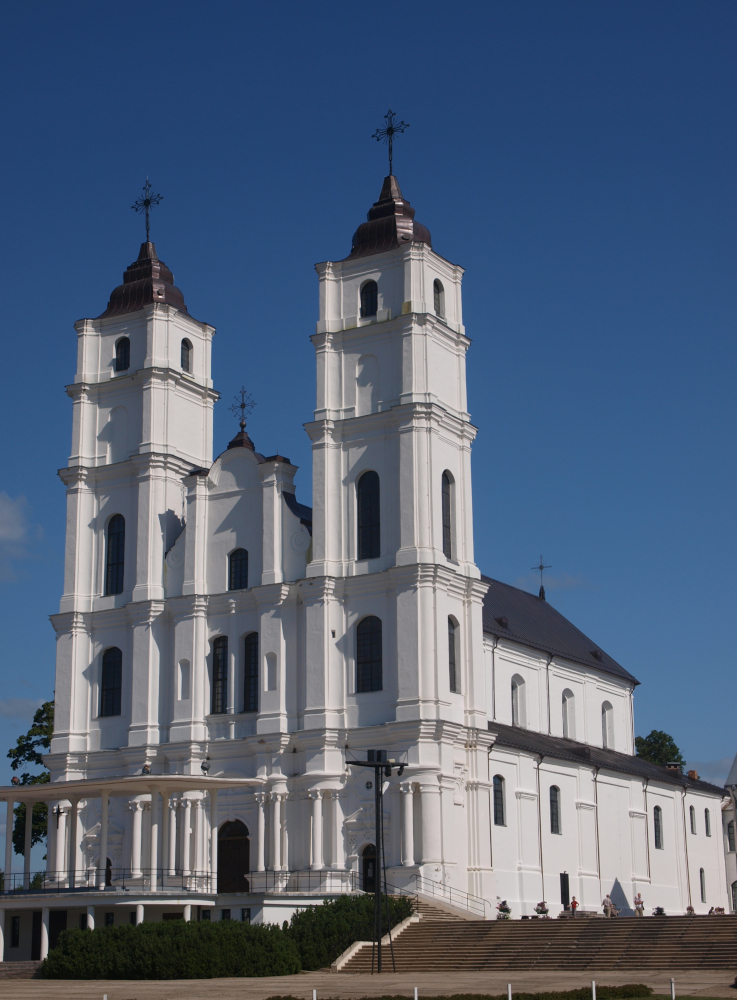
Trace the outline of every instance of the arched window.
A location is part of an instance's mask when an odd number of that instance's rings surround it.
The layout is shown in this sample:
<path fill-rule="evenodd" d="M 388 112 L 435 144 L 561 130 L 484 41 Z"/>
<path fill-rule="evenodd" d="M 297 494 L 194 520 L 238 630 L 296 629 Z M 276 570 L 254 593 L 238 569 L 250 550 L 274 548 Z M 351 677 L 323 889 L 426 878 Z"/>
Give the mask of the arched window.
<path fill-rule="evenodd" d="M 737 849 L 737 843 L 735 835 L 735 823 L 733 819 L 727 824 L 728 852 L 735 852 Z"/>
<path fill-rule="evenodd" d="M 130 366 L 130 342 L 127 337 L 123 337 L 116 342 L 115 369 L 118 372 L 128 370 Z"/>
<path fill-rule="evenodd" d="M 107 532 L 106 572 L 105 583 L 105 595 L 115 595 L 123 592 L 124 577 L 125 521 L 122 515 L 116 514 L 110 519 Z"/>
<path fill-rule="evenodd" d="M 102 671 L 100 691 L 100 716 L 105 717 L 121 715 L 122 667 L 122 651 L 116 647 L 110 647 L 103 653 L 102 662 Z"/>
<path fill-rule="evenodd" d="M 192 346 L 189 340 L 183 339 L 181 342 L 181 367 L 184 372 L 191 373 L 191 362 Z"/>
<path fill-rule="evenodd" d="M 226 712 L 227 708 L 228 657 L 228 637 L 220 636 L 213 642 L 213 668 L 212 699 L 211 710 L 212 714 L 220 714 Z"/>
<path fill-rule="evenodd" d="M 611 704 L 606 700 L 602 705 L 601 709 L 602 731 L 602 747 L 610 749 L 614 749 L 613 718 L 613 709 Z"/>
<path fill-rule="evenodd" d="M 250 869 L 249 842 L 249 831 L 242 821 L 237 819 L 223 824 L 218 832 L 217 857 L 217 889 L 219 893 L 228 892 L 247 892 L 250 887 L 246 876 Z"/>
<path fill-rule="evenodd" d="M 573 692 L 567 689 L 562 692 L 562 723 L 563 737 L 571 739 L 575 739 L 575 702 Z"/>
<path fill-rule="evenodd" d="M 370 616 L 361 620 L 357 627 L 357 650 L 356 655 L 357 663 L 356 686 L 357 692 L 366 692 L 382 690 L 382 622 L 378 617 Z"/>
<path fill-rule="evenodd" d="M 710 813 L 708 807 L 705 810 L 705 833 L 707 837 L 711 837 L 711 832 Z"/>
<path fill-rule="evenodd" d="M 695 809 L 692 805 L 689 808 L 690 824 L 691 832 L 694 836 L 697 832 L 696 827 L 696 816 Z"/>
<path fill-rule="evenodd" d="M 444 294 L 444 289 L 442 283 L 436 279 L 433 284 L 434 306 L 434 311 L 437 316 L 443 318 L 445 317 Z"/>
<path fill-rule="evenodd" d="M 232 591 L 239 590 L 243 590 L 248 588 L 248 553 L 246 549 L 239 548 L 230 553 L 229 558 L 228 590 Z"/>
<path fill-rule="evenodd" d="M 654 836 L 655 848 L 661 850 L 663 849 L 662 814 L 661 806 L 655 806 L 653 811 L 654 831 Z"/>
<path fill-rule="evenodd" d="M 252 632 L 245 637 L 244 650 L 244 712 L 258 712 L 259 673 L 259 642 L 258 633 Z"/>
<path fill-rule="evenodd" d="M 380 482 L 378 474 L 374 471 L 367 471 L 360 476 L 357 485 L 358 560 L 376 558 L 380 557 Z"/>
<path fill-rule="evenodd" d="M 525 684 L 523 678 L 516 674 L 512 679 L 511 684 L 512 720 L 512 725 L 523 727 L 527 726 L 526 724 Z"/>
<path fill-rule="evenodd" d="M 449 663 L 449 683 L 451 692 L 459 693 L 460 687 L 458 681 L 456 661 L 457 655 L 457 637 L 458 625 L 452 617 L 448 617 L 448 641 Z"/>
<path fill-rule="evenodd" d="M 377 316 L 378 300 L 378 287 L 376 281 L 368 281 L 362 286 L 360 294 L 361 304 L 361 317 L 365 318 Z"/>
<path fill-rule="evenodd" d="M 560 811 L 560 789 L 556 786 L 550 786 L 550 828 L 552 834 L 561 834 Z"/>
<path fill-rule="evenodd" d="M 700 882 L 701 902 L 705 904 L 707 901 L 706 893 L 705 872 L 704 868 L 700 868 L 699 872 Z"/>
<path fill-rule="evenodd" d="M 449 472 L 445 471 L 442 476 L 442 535 L 443 553 L 448 559 L 452 559 L 452 479 Z"/>
<path fill-rule="evenodd" d="M 493 779 L 493 797 L 494 819 L 494 824 L 500 826 L 505 826 L 505 785 L 504 778 L 499 775 L 495 775 Z"/>

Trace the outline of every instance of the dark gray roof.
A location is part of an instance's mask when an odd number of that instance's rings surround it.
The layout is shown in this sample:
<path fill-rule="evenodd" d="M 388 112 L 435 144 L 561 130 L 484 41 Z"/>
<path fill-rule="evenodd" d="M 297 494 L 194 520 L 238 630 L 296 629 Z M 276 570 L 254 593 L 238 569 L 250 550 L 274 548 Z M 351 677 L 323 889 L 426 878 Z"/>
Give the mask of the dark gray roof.
<path fill-rule="evenodd" d="M 310 534 L 312 534 L 312 508 L 302 504 L 296 500 L 296 495 L 285 490 L 282 494 L 288 507 L 293 514 L 300 519 L 301 523 L 306 526 Z"/>
<path fill-rule="evenodd" d="M 525 645 L 628 680 L 637 685 L 639 681 L 552 607 L 547 601 L 535 595 L 482 575 L 482 580 L 490 585 L 483 602 L 483 626 L 484 632 Z"/>
<path fill-rule="evenodd" d="M 488 722 L 488 729 L 497 736 L 495 746 L 521 750 L 551 758 L 589 764 L 599 768 L 632 775 L 645 779 L 672 784 L 691 789 L 722 795 L 726 794 L 725 789 L 704 781 L 691 779 L 679 770 L 666 768 L 635 756 L 585 744 L 572 740 L 539 733 L 517 727 Z"/>

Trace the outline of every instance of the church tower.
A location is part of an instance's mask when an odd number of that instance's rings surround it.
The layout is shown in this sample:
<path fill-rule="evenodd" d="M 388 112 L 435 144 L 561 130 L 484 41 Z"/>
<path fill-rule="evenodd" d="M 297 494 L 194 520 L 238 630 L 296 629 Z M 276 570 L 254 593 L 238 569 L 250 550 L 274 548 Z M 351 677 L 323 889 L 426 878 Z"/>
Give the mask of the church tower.
<path fill-rule="evenodd" d="M 58 640 L 55 752 L 87 751 L 89 707 L 84 681 L 94 656 L 93 636 L 98 634 L 135 663 L 129 734 L 118 734 L 124 743 L 141 746 L 159 742 L 159 644 L 156 639 L 165 596 L 165 555 L 184 525 L 185 479 L 196 468 L 209 467 L 212 461 L 212 408 L 216 397 L 209 372 L 213 328 L 191 317 L 170 270 L 158 257 L 154 243 L 146 241 L 99 317 L 77 321 L 77 372 L 67 391 L 73 401 L 72 449 L 67 468 L 59 472 L 67 488 L 67 537 L 64 591 L 55 624 Z M 89 692 L 94 707 L 100 692 Z"/>
<path fill-rule="evenodd" d="M 467 726 L 485 728 L 481 603 L 486 588 L 474 563 L 470 450 L 476 432 L 467 413 L 465 359 L 469 343 L 462 323 L 461 269 L 433 251 L 429 231 L 414 219 L 415 213 L 390 173 L 365 222 L 356 230 L 348 258 L 317 265 L 320 287 L 320 312 L 314 342 L 317 356 L 317 408 L 307 430 L 313 446 L 313 554 L 307 573 L 315 592 L 308 597 L 306 725 L 369 725 L 414 719 L 444 719 Z M 341 676 L 337 665 L 350 664 Z M 347 718 L 337 710 L 342 700 Z"/>

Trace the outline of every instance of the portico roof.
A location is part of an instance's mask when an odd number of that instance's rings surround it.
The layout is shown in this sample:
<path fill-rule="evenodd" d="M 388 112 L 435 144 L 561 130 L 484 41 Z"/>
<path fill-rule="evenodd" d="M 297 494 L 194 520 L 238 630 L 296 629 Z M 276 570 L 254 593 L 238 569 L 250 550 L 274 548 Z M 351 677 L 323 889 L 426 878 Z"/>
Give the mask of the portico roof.
<path fill-rule="evenodd" d="M 153 792 L 169 793 L 196 790 L 260 789 L 267 781 L 263 778 L 232 778 L 191 775 L 135 775 L 112 777 L 92 780 L 84 779 L 29 785 L 16 785 L 0 786 L 0 801 L 31 802 L 61 799 L 77 799 L 100 796 L 106 791 L 110 794 L 128 795 L 147 794 Z"/>

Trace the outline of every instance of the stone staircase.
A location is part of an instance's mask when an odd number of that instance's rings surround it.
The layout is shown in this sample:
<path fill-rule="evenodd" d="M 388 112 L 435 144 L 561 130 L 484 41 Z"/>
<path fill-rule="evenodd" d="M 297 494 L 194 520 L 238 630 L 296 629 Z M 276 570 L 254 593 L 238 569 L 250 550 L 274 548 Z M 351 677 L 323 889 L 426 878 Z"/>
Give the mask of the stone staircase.
<path fill-rule="evenodd" d="M 28 979 L 37 978 L 37 974 L 41 964 L 41 961 L 22 961 L 8 962 L 4 961 L 0 963 L 0 981 L 12 979 Z"/>
<path fill-rule="evenodd" d="M 419 903 L 420 921 L 408 926 L 393 943 L 396 972 L 538 970 L 574 971 L 595 970 L 613 971 L 662 970 L 737 970 L 737 916 L 660 917 L 601 919 L 484 921 L 437 913 L 440 908 Z M 363 947 L 343 966 L 341 973 L 371 972 L 371 948 Z M 384 951 L 384 969 L 391 970 L 390 952 L 387 947 Z"/>

